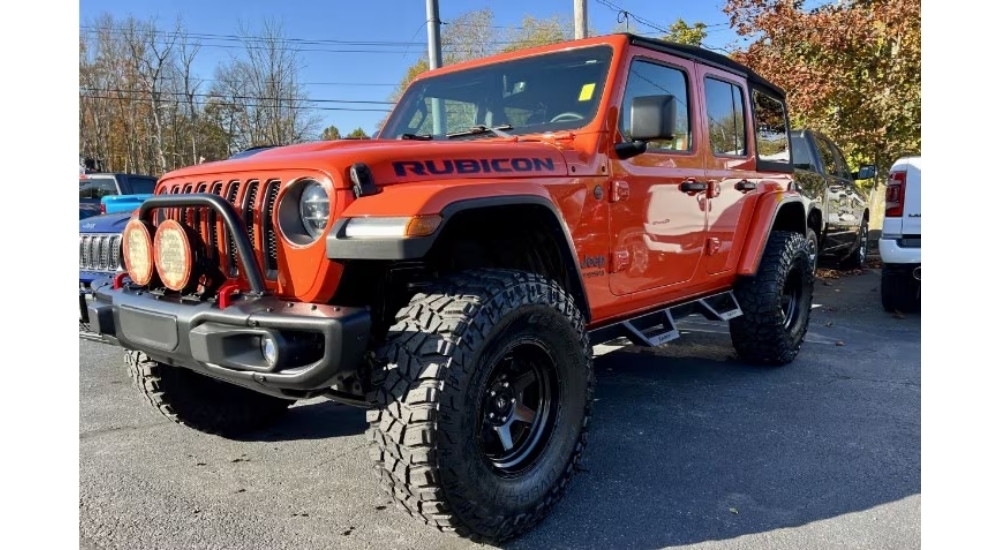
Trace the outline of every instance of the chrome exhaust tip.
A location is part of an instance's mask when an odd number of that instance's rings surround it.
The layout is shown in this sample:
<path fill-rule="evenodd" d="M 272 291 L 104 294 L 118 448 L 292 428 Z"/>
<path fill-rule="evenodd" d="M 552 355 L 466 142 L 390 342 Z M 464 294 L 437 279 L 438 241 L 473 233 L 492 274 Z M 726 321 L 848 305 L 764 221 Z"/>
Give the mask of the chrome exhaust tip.
<path fill-rule="evenodd" d="M 921 275 L 920 270 L 921 272 L 921 267 L 919 266 L 914 269 L 913 274 L 914 278 L 919 281 L 920 279 L 921 281 Z"/>

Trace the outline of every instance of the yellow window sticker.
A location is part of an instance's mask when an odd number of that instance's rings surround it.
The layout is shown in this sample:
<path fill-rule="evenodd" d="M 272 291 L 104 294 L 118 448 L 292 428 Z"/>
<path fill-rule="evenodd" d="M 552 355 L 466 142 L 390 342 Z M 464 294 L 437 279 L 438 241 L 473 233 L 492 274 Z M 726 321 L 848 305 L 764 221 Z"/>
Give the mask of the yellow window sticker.
<path fill-rule="evenodd" d="M 594 83 L 583 84 L 579 96 L 578 101 L 582 102 L 591 100 L 595 89 L 596 84 Z"/>

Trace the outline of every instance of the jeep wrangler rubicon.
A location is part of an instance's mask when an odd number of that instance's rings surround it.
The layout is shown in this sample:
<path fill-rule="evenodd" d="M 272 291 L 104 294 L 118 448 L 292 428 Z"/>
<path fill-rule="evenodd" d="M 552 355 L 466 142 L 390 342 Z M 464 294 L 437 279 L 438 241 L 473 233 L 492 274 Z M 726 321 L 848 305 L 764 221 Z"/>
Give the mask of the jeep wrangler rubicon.
<path fill-rule="evenodd" d="M 428 71 L 411 82 L 375 140 L 316 142 L 268 149 L 250 157 L 179 169 L 163 176 L 122 233 L 125 272 L 93 284 L 83 306 L 92 337 L 123 347 L 127 369 L 146 399 L 168 418 L 197 430 L 229 437 L 273 423 L 295 400 L 321 396 L 366 408 L 376 476 L 392 500 L 420 521 L 470 537 L 498 541 L 521 534 L 540 521 L 563 494 L 585 447 L 593 394 L 592 345 L 624 337 L 641 346 L 657 346 L 679 336 L 676 320 L 690 313 L 728 322 L 735 351 L 747 364 L 782 365 L 795 359 L 808 328 L 813 289 L 804 200 L 795 189 L 784 93 L 744 66 L 701 48 L 618 34 L 523 50 Z"/>

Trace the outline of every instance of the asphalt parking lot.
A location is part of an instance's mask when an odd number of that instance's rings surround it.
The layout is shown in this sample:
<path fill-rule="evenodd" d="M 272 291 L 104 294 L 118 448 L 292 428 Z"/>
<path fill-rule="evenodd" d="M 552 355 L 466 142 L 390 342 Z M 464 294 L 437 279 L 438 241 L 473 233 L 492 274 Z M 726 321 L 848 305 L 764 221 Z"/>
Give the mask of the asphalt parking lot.
<path fill-rule="evenodd" d="M 879 270 L 818 280 L 809 333 L 796 363 L 776 369 L 753 368 L 736 361 L 725 326 L 691 317 L 685 324 L 685 336 L 655 351 L 600 348 L 597 399 L 584 466 L 551 516 L 533 531 L 506 546 L 513 548 L 688 548 L 735 549 L 920 548 L 921 538 L 920 316 L 885 314 L 878 301 Z M 116 347 L 80 342 L 80 548 L 290 548 L 467 548 L 481 545 L 427 528 L 394 508 L 373 482 L 364 436 L 364 411 L 321 400 L 298 403 L 284 421 L 249 441 L 231 441 L 177 426 L 154 412 L 131 385 Z"/>

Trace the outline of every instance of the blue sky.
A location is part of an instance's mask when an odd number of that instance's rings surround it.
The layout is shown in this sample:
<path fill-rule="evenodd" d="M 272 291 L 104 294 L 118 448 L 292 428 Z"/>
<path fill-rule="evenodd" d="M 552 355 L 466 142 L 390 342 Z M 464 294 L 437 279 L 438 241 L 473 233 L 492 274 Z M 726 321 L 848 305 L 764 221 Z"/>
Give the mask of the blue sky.
<path fill-rule="evenodd" d="M 168 30 L 179 17 L 190 34 L 235 35 L 241 20 L 256 29 L 264 17 L 279 19 L 288 38 L 325 41 L 318 45 L 303 45 L 300 58 L 304 66 L 302 80 L 311 99 L 328 101 L 318 104 L 326 110 L 317 111 L 322 120 L 321 128 L 333 123 L 345 134 L 358 125 L 371 134 L 385 113 L 359 110 L 382 107 L 369 104 L 342 103 L 338 101 L 385 100 L 408 67 L 426 53 L 425 0 L 364 0 L 360 1 L 248 0 L 165 0 L 154 2 L 140 2 L 121 0 L 80 0 L 80 29 L 102 14 L 109 13 L 118 18 L 132 15 L 140 19 L 156 17 L 161 29 Z M 725 48 L 737 40 L 722 12 L 723 0 L 691 1 L 606 0 L 664 29 L 679 17 L 690 23 L 700 21 L 710 25 L 705 45 Z M 492 8 L 497 26 L 517 26 L 526 14 L 542 19 L 559 14 L 572 21 L 573 0 L 440 0 L 440 18 L 445 23 L 465 12 L 486 7 Z M 221 38 L 204 38 L 195 72 L 209 85 L 215 65 L 239 53 L 232 41 Z M 601 33 L 609 32 L 618 24 L 618 12 L 596 0 L 588 0 L 589 26 Z M 411 44 L 339 45 L 328 41 L 365 42 L 402 42 Z M 631 30 L 645 34 L 657 31 L 633 20 Z"/>

